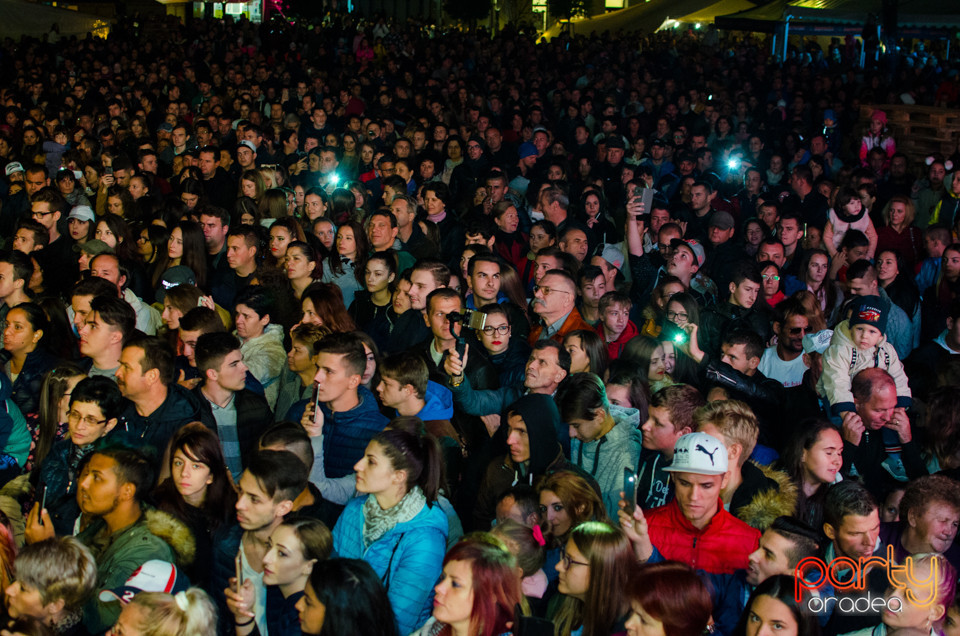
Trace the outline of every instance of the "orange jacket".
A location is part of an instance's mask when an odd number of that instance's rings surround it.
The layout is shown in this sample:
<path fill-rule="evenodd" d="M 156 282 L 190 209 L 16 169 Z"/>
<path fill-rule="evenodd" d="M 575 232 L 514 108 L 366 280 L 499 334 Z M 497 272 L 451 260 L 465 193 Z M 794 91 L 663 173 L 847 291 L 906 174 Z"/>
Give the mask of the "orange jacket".
<path fill-rule="evenodd" d="M 575 306 L 569 315 L 562 325 L 558 332 L 551 337 L 551 339 L 561 344 L 566 334 L 576 330 L 585 330 L 594 331 L 594 328 L 583 319 Z M 536 325 L 531 331 L 528 341 L 531 346 L 535 345 L 540 338 L 542 332 L 545 327 L 542 325 Z"/>

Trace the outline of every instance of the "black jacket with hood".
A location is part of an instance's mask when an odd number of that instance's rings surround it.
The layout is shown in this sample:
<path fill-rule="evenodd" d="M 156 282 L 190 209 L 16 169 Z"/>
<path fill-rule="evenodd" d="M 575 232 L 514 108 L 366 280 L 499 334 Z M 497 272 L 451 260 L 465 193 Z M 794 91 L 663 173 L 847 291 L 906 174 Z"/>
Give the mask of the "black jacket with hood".
<path fill-rule="evenodd" d="M 568 461 L 557 438 L 557 430 L 560 425 L 560 415 L 553 397 L 543 394 L 527 394 L 506 408 L 501 427 L 506 427 L 508 415 L 519 415 L 526 426 L 530 457 L 527 461 L 518 463 L 512 460 L 509 452 L 495 458 L 488 464 L 481 484 L 474 515 L 477 529 L 488 529 L 495 514 L 497 500 L 502 493 L 517 484 L 534 485 L 537 479 L 558 470 L 570 470 L 582 474 L 593 484 L 594 480 Z"/>

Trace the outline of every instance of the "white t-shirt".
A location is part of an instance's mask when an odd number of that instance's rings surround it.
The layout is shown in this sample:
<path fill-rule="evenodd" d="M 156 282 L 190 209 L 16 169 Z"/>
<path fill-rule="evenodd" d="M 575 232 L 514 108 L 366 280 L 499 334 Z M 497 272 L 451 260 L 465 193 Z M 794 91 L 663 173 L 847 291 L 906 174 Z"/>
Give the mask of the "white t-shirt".
<path fill-rule="evenodd" d="M 786 388 L 797 386 L 802 383 L 803 375 L 807 368 L 803 361 L 802 355 L 789 362 L 781 360 L 778 355 L 776 345 L 766 349 L 761 359 L 758 369 L 762 374 L 781 383 Z"/>

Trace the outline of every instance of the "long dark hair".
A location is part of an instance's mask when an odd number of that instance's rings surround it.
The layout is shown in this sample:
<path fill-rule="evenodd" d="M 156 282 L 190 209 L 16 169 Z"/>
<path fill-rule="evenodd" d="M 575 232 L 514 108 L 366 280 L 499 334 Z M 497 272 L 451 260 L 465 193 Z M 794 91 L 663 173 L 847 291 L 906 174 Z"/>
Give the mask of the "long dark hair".
<path fill-rule="evenodd" d="M 345 222 L 337 225 L 337 235 L 343 228 L 349 228 L 352 230 L 356 247 L 356 257 L 353 262 L 354 270 L 354 275 L 359 283 L 363 284 L 363 275 L 366 261 L 366 257 L 370 250 L 367 236 L 362 227 L 357 221 L 349 220 Z M 327 260 L 327 265 L 332 273 L 338 275 L 344 272 L 342 262 L 342 258 L 338 251 L 335 237 L 334 242 Z"/>
<path fill-rule="evenodd" d="M 317 281 L 321 278 L 323 271 L 323 263 L 321 255 L 308 243 L 304 241 L 294 240 L 287 245 L 287 252 L 292 248 L 298 249 L 307 260 L 316 264 L 311 272 L 311 277 Z"/>
<path fill-rule="evenodd" d="M 72 362 L 63 362 L 45 374 L 40 393 L 38 425 L 35 440 L 35 446 L 33 458 L 34 466 L 40 466 L 55 441 L 56 434 L 59 424 L 59 402 L 66 392 L 67 383 L 71 377 L 85 376 L 84 370 Z M 38 476 L 40 471 L 35 471 Z"/>
<path fill-rule="evenodd" d="M 335 332 L 347 332 L 356 330 L 355 322 L 348 312 L 344 302 L 342 292 L 338 286 L 331 283 L 313 282 L 305 289 L 301 297 L 301 307 L 303 302 L 309 299 L 314 307 L 314 311 L 323 319 L 323 325 Z"/>
<path fill-rule="evenodd" d="M 203 288 L 205 284 L 207 266 L 205 241 L 201 225 L 193 221 L 184 220 L 179 222 L 175 227 L 181 229 L 183 243 L 181 265 L 188 267 L 193 272 L 197 287 Z M 152 281 L 155 288 L 164 274 L 170 266 L 170 259 L 167 253 L 163 253 L 157 258 Z"/>
<path fill-rule="evenodd" d="M 767 596 L 786 605 L 791 612 L 798 626 L 797 636 L 820 636 L 820 627 L 816 615 L 809 611 L 805 610 L 803 606 L 795 600 L 795 578 L 787 575 L 775 575 L 767 579 L 758 586 L 751 595 L 746 607 L 742 613 L 734 632 L 734 636 L 745 636 L 747 633 L 746 629 L 754 602 L 761 596 Z"/>
<path fill-rule="evenodd" d="M 307 584 L 326 609 L 321 633 L 337 636 L 348 636 L 364 634 L 379 634 L 383 636 L 398 636 L 394 613 L 381 579 L 365 560 L 336 558 L 317 562 L 313 567 Z"/>
<path fill-rule="evenodd" d="M 45 341 L 48 335 L 52 336 L 49 323 L 46 315 L 41 307 L 37 304 L 33 302 L 26 302 L 12 307 L 10 311 L 18 310 L 23 312 L 27 321 L 33 330 L 42 332 L 41 338 L 36 344 L 35 349 L 46 349 L 46 345 Z"/>
<path fill-rule="evenodd" d="M 818 528 L 822 526 L 823 512 L 823 505 L 829 485 L 823 483 L 811 497 L 806 497 L 803 491 L 804 470 L 803 459 L 803 452 L 811 449 L 817 441 L 822 432 L 829 430 L 838 430 L 830 422 L 820 419 L 815 420 L 807 420 L 801 424 L 793 438 L 784 450 L 781 460 L 782 466 L 798 487 L 798 496 L 796 506 L 796 517 L 814 527 Z"/>
<path fill-rule="evenodd" d="M 589 360 L 590 367 L 589 371 L 602 378 L 609 364 L 609 357 L 608 350 L 604 342 L 596 332 L 591 330 L 575 330 L 564 335 L 564 344 L 566 344 L 567 339 L 571 337 L 578 337 L 582 348 L 586 354 Z"/>
<path fill-rule="evenodd" d="M 878 262 L 882 253 L 887 252 L 895 257 L 898 269 L 898 273 L 895 279 L 883 289 L 894 303 L 904 310 L 908 317 L 912 318 L 920 305 L 920 292 L 914 279 L 909 273 L 908 268 L 899 250 L 891 248 L 885 248 L 877 251 L 876 257 Z"/>
<path fill-rule="evenodd" d="M 437 499 L 442 476 L 442 464 L 439 447 L 436 440 L 431 436 L 423 434 L 416 434 L 407 430 L 390 428 L 379 433 L 371 439 L 382 447 L 384 454 L 390 461 L 394 470 L 402 470 L 407 472 L 407 493 L 418 485 L 425 495 L 428 505 L 432 505 Z"/>
<path fill-rule="evenodd" d="M 108 213 L 96 219 L 95 224 L 104 223 L 117 240 L 117 244 L 114 251 L 121 262 L 134 262 L 139 258 L 136 249 L 136 241 L 133 236 L 130 226 L 124 218 L 116 214 Z"/>
<path fill-rule="evenodd" d="M 235 514 L 236 494 L 229 478 L 223 453 L 218 437 L 215 433 L 199 422 L 192 422 L 182 427 L 175 435 L 170 446 L 170 468 L 172 469 L 174 451 L 180 450 L 190 459 L 206 465 L 214 482 L 208 485 L 203 505 L 201 509 L 212 530 L 230 521 Z M 190 506 L 175 487 L 172 477 L 168 477 L 155 491 L 155 498 L 158 508 L 172 514 L 181 519 L 190 517 Z"/>

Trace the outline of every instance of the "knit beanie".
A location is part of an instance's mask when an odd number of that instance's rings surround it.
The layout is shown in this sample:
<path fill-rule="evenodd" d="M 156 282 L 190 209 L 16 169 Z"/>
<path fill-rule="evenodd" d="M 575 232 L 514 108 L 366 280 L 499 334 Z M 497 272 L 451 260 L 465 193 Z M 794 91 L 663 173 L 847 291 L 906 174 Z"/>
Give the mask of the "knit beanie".
<path fill-rule="evenodd" d="M 848 323 L 851 329 L 857 325 L 863 324 L 875 327 L 882 333 L 885 333 L 889 312 L 889 305 L 878 296 L 871 295 L 858 298 L 851 306 L 852 313 Z"/>

